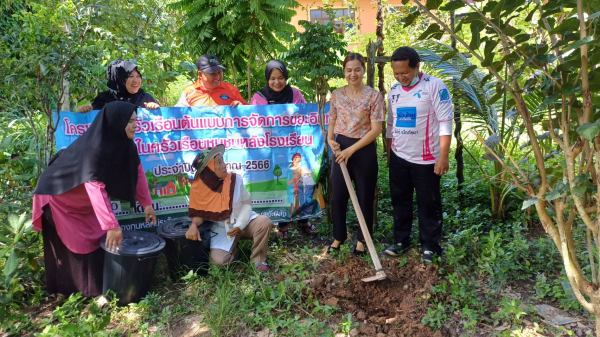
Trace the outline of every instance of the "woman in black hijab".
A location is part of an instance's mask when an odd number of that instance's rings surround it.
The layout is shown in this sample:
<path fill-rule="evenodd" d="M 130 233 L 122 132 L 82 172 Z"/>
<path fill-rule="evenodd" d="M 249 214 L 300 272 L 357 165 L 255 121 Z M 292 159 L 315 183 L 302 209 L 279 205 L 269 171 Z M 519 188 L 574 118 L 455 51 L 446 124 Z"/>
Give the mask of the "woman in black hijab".
<path fill-rule="evenodd" d="M 283 62 L 278 60 L 272 60 L 266 65 L 265 74 L 267 81 L 267 85 L 258 91 L 251 99 L 250 105 L 287 104 L 305 104 L 306 102 L 300 91 L 287 84 L 288 74 L 287 68 Z M 308 219 L 303 219 L 298 221 L 299 226 L 303 229 L 306 234 L 311 235 L 317 235 L 317 230 L 315 225 L 311 224 Z M 288 240 L 289 222 L 280 222 L 278 225 L 277 237 L 284 240 Z"/>
<path fill-rule="evenodd" d="M 110 90 L 99 94 L 94 100 L 91 105 L 83 105 L 78 108 L 76 112 L 85 113 L 94 110 L 98 110 L 103 108 L 105 104 L 115 101 L 123 101 L 128 102 L 140 107 L 151 109 L 157 109 L 161 107 L 152 96 L 141 89 L 142 77 L 135 63 L 125 60 L 115 60 L 110 63 L 107 73 L 107 85 Z"/>
<path fill-rule="evenodd" d="M 146 220 L 156 221 L 147 181 L 133 140 L 137 124 L 136 105 L 124 102 L 112 102 L 105 105 L 86 132 L 68 147 L 58 152 L 51 160 L 47 168 L 39 178 L 34 194 L 33 207 L 33 219 L 34 229 L 42 232 L 44 240 L 44 253 L 47 289 L 49 293 L 71 294 L 81 291 L 84 296 L 92 297 L 102 294 L 103 251 L 99 244 L 99 239 L 106 233 L 106 246 L 113 252 L 120 250 L 122 239 L 121 229 L 113 212 L 110 197 L 122 199 L 134 205 L 136 198 L 145 209 Z"/>
<path fill-rule="evenodd" d="M 277 60 L 272 60 L 266 65 L 265 73 L 267 85 L 258 91 L 252 98 L 249 105 L 285 104 L 302 104 L 307 103 L 300 91 L 287 84 L 288 76 L 288 72 L 284 62 Z"/>

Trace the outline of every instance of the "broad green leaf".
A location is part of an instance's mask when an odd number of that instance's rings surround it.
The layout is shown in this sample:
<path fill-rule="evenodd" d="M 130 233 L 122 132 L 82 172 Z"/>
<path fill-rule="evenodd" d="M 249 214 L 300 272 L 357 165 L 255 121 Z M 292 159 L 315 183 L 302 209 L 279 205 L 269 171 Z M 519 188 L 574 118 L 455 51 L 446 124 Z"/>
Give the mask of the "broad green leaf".
<path fill-rule="evenodd" d="M 590 178 L 590 174 L 582 174 L 584 173 L 578 175 L 578 176 L 574 178 L 572 182 L 575 183 L 584 183 L 589 182 Z"/>
<path fill-rule="evenodd" d="M 531 206 L 540 201 L 540 199 L 536 198 L 532 198 L 524 201 L 521 209 L 524 210 Z"/>
<path fill-rule="evenodd" d="M 435 23 L 434 23 L 430 25 L 429 25 L 427 29 L 418 37 L 419 40 L 423 40 L 428 38 L 428 37 L 437 33 L 440 31 L 441 31 L 439 25 Z"/>
<path fill-rule="evenodd" d="M 554 95 L 548 96 L 544 98 L 543 102 L 543 106 L 553 106 L 556 104 L 558 97 L 555 93 Z"/>
<path fill-rule="evenodd" d="M 481 81 L 481 84 L 484 85 L 490 80 L 494 77 L 494 75 L 490 73 L 484 77 Z"/>
<path fill-rule="evenodd" d="M 11 232 L 14 234 L 18 233 L 18 232 L 20 228 L 20 219 L 16 214 L 12 213 L 8 215 L 8 221 Z"/>
<path fill-rule="evenodd" d="M 6 295 L 2 294 L 4 295 L 0 295 L 0 304 L 8 304 L 12 302 L 12 299 Z"/>
<path fill-rule="evenodd" d="M 561 24 L 550 31 L 551 34 L 563 34 L 568 31 L 574 31 L 572 32 L 578 31 L 579 27 L 579 22 L 578 18 L 573 17 L 566 20 L 561 23 Z"/>
<path fill-rule="evenodd" d="M 197 66 L 194 64 L 188 61 L 184 61 L 179 64 L 179 67 L 186 71 L 197 71 Z"/>
<path fill-rule="evenodd" d="M 534 7 L 528 14 L 525 19 L 526 22 L 531 22 L 531 21 L 533 17 L 533 15 L 537 13 L 538 9 Z"/>
<path fill-rule="evenodd" d="M 22 235 L 32 230 L 33 227 L 31 218 L 23 223 L 19 231 L 15 236 L 14 241 L 13 241 L 15 244 L 21 239 Z"/>
<path fill-rule="evenodd" d="M 587 189 L 587 184 L 582 184 L 572 188 L 572 193 L 582 199 Z"/>
<path fill-rule="evenodd" d="M 493 62 L 495 54 L 495 49 L 499 42 L 500 41 L 491 40 L 487 40 L 485 43 L 484 52 L 484 56 L 485 60 L 484 63 L 488 63 L 488 64 Z"/>
<path fill-rule="evenodd" d="M 505 5 L 506 1 L 505 0 L 501 0 L 495 4 L 490 12 L 490 15 L 493 17 L 500 17 L 500 14 Z"/>
<path fill-rule="evenodd" d="M 594 123 L 587 123 L 582 125 L 577 128 L 577 133 L 582 137 L 589 140 L 589 141 L 593 141 L 596 136 L 600 131 L 600 126 L 597 121 Z"/>
<path fill-rule="evenodd" d="M 16 181 L 27 181 L 35 177 L 35 174 L 21 174 L 16 176 L 9 180 Z"/>
<path fill-rule="evenodd" d="M 431 10 L 435 10 L 438 9 L 441 4 L 442 4 L 443 0 L 428 0 L 426 3 L 426 5 L 427 9 Z"/>
<path fill-rule="evenodd" d="M 503 92 L 501 91 L 497 91 L 495 95 L 491 97 L 488 101 L 489 104 L 493 104 L 501 98 L 502 98 L 503 94 Z"/>
<path fill-rule="evenodd" d="M 405 19 L 404 27 L 408 27 L 413 24 L 416 19 L 420 14 L 420 11 L 416 11 L 414 12 L 409 14 Z"/>
<path fill-rule="evenodd" d="M 497 7 L 498 1 L 490 0 L 492 1 L 487 1 L 485 5 L 481 10 L 484 13 L 489 13 L 491 12 Z M 499 0 L 501 1 L 503 0 Z"/>
<path fill-rule="evenodd" d="M 0 150 L 5 149 L 7 149 L 10 144 L 12 143 L 14 136 L 14 134 L 12 134 L 4 138 L 0 144 Z"/>
<path fill-rule="evenodd" d="M 595 20 L 596 18 L 600 17 L 600 11 L 597 12 L 591 15 L 587 18 L 587 21 Z"/>
<path fill-rule="evenodd" d="M 10 278 L 14 275 L 17 269 L 19 261 L 16 253 L 15 250 L 12 250 L 4 266 L 3 273 L 4 277 Z"/>
<path fill-rule="evenodd" d="M 463 1 L 459 0 L 451 0 L 439 9 L 446 11 L 456 10 L 457 9 L 462 8 L 466 5 L 465 4 Z"/>
<path fill-rule="evenodd" d="M 569 95 L 573 94 L 581 90 L 581 87 L 574 87 L 572 83 L 565 83 L 561 89 L 560 88 L 560 93 L 568 96 Z"/>
<path fill-rule="evenodd" d="M 556 61 L 557 57 L 555 55 L 551 54 L 546 54 L 542 55 L 536 55 L 535 58 L 538 61 L 543 64 L 547 64 Z"/>
<path fill-rule="evenodd" d="M 452 51 L 447 53 L 443 56 L 439 62 L 440 63 L 444 62 L 452 58 L 457 55 L 458 51 L 459 50 L 454 50 Z"/>
<path fill-rule="evenodd" d="M 564 49 L 561 52 L 561 54 L 573 49 L 579 48 L 584 45 L 594 42 L 596 40 L 592 37 L 594 36 L 588 36 L 574 43 L 569 45 Z"/>
<path fill-rule="evenodd" d="M 551 201 L 556 199 L 560 197 L 562 195 L 557 191 L 555 190 L 554 192 L 548 193 L 544 196 L 547 201 Z"/>
<path fill-rule="evenodd" d="M 476 65 L 471 65 L 464 71 L 461 77 L 461 80 L 463 80 L 469 76 L 477 67 Z"/>
<path fill-rule="evenodd" d="M 475 50 L 478 49 L 481 43 L 480 33 L 482 29 L 483 29 L 485 25 L 483 22 L 479 21 L 475 21 L 470 24 L 470 28 L 472 36 L 469 45 L 470 48 Z"/>
<path fill-rule="evenodd" d="M 512 26 L 508 25 L 508 26 L 502 29 L 502 32 L 508 36 L 515 36 L 521 32 L 521 30 Z"/>

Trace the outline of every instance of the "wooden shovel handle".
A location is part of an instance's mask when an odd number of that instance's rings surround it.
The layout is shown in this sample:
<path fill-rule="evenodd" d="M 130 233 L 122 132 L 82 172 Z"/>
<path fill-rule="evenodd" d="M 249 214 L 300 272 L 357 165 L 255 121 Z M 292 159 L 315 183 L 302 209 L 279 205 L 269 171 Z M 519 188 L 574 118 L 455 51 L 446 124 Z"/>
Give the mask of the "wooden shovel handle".
<path fill-rule="evenodd" d="M 353 205 L 357 215 L 362 232 L 368 248 L 369 253 L 373 261 L 376 271 L 382 271 L 382 267 L 375 248 L 373 244 L 371 236 L 367 226 L 358 201 L 356 194 L 352 185 L 347 167 L 344 160 L 338 165 L 340 165 L 350 196 Z"/>

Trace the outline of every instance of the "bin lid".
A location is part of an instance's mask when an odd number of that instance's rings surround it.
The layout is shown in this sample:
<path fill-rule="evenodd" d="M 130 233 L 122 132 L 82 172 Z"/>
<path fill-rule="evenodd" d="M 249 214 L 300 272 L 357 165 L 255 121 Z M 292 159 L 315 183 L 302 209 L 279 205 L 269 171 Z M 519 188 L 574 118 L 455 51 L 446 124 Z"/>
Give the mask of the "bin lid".
<path fill-rule="evenodd" d="M 192 222 L 190 218 L 186 217 L 181 217 L 167 221 L 160 225 L 157 229 L 157 234 L 165 238 L 180 238 L 184 237 Z"/>
<path fill-rule="evenodd" d="M 165 247 L 165 243 L 164 239 L 157 235 L 149 232 L 139 231 L 123 231 L 122 234 L 123 235 L 122 250 L 117 253 L 113 253 L 111 254 L 126 256 L 144 256 L 157 253 Z M 106 252 L 110 253 L 106 245 L 106 235 L 100 239 L 100 245 Z"/>

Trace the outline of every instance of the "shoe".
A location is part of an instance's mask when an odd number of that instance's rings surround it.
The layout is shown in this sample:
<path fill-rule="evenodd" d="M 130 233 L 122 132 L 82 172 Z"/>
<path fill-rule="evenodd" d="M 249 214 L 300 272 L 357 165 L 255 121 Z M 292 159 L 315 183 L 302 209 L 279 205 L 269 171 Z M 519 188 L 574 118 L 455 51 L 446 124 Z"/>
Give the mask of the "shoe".
<path fill-rule="evenodd" d="M 278 232 L 276 232 L 276 237 L 281 240 L 287 241 L 288 240 L 289 224 L 285 224 L 285 226 L 283 223 L 278 226 Z"/>
<path fill-rule="evenodd" d="M 304 233 L 309 236 L 315 236 L 318 234 L 317 229 L 317 227 L 309 221 L 305 222 L 307 223 L 299 223 L 299 226 L 302 230 L 303 228 Z"/>
<path fill-rule="evenodd" d="M 257 271 L 266 272 L 268 271 L 268 266 L 266 262 L 256 262 L 255 261 L 254 266 Z"/>
<path fill-rule="evenodd" d="M 356 240 L 354 246 L 352 250 L 352 253 L 357 256 L 363 256 L 367 254 L 366 250 L 362 250 L 362 251 L 357 249 L 358 240 Z M 367 248 L 366 247 L 366 246 L 363 242 L 363 247 Z"/>
<path fill-rule="evenodd" d="M 439 253 L 439 254 L 429 250 L 424 250 L 423 253 L 422 258 L 425 263 L 431 263 L 433 262 L 433 258 L 434 256 L 438 256 L 440 257 L 440 261 L 444 262 L 445 260 L 445 255 L 444 257 L 443 253 Z"/>
<path fill-rule="evenodd" d="M 401 243 L 397 243 L 399 244 L 395 244 L 388 247 L 384 250 L 384 253 L 390 256 L 396 257 L 400 255 L 410 247 Z"/>
<path fill-rule="evenodd" d="M 330 245 L 329 245 L 327 249 L 327 253 L 328 255 L 332 253 L 330 252 L 336 251 L 334 252 L 339 252 L 341 244 L 340 242 L 340 246 L 336 247 L 334 247 Z"/>

